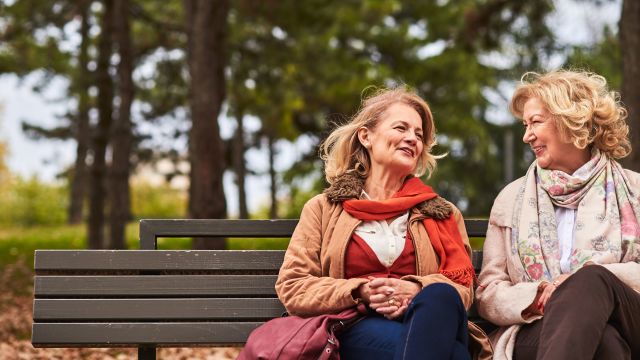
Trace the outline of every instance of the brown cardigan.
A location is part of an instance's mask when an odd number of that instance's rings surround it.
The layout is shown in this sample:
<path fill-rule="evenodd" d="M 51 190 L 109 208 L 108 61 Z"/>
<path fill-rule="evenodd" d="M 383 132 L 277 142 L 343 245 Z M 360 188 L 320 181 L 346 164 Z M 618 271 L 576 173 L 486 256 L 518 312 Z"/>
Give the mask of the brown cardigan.
<path fill-rule="evenodd" d="M 354 230 L 361 222 L 342 209 L 342 201 L 361 196 L 362 182 L 354 177 L 343 176 L 322 194 L 314 197 L 305 204 L 298 224 L 291 238 L 276 284 L 276 290 L 279 298 L 289 313 L 297 315 L 308 316 L 337 312 L 355 305 L 356 301 L 352 296 L 352 291 L 368 280 L 358 278 L 344 279 L 344 261 L 346 248 Z M 438 273 L 438 260 L 425 229 L 420 220 L 428 216 L 436 218 L 448 216 L 452 211 L 468 253 L 472 253 L 461 212 L 451 204 L 440 197 L 420 204 L 412 209 L 409 220 L 409 230 L 415 245 L 417 275 L 405 276 L 403 279 L 420 283 L 424 287 L 433 283 L 448 283 L 456 288 L 466 308 L 470 308 L 473 298 L 473 289 L 458 284 Z"/>

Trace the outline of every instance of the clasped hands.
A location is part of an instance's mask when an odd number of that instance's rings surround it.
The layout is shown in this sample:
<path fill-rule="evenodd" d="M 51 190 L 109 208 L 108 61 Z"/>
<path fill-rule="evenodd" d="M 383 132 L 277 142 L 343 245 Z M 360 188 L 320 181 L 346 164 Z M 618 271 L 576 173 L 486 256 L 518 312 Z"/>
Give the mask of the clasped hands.
<path fill-rule="evenodd" d="M 358 290 L 360 297 L 365 302 L 369 304 L 369 307 L 389 319 L 394 319 L 404 314 L 410 302 L 421 289 L 419 284 L 409 281 L 391 278 L 380 278 L 368 277 L 369 281 L 359 286 Z"/>
<path fill-rule="evenodd" d="M 561 274 L 555 278 L 552 282 L 548 282 L 544 281 L 539 284 L 536 296 L 534 300 L 530 306 L 523 311 L 523 315 L 525 312 L 529 314 L 540 315 L 544 314 L 544 309 L 546 304 L 554 292 L 557 288 L 561 284 L 570 277 L 570 274 Z M 582 267 L 596 264 L 592 261 L 588 261 Z"/>

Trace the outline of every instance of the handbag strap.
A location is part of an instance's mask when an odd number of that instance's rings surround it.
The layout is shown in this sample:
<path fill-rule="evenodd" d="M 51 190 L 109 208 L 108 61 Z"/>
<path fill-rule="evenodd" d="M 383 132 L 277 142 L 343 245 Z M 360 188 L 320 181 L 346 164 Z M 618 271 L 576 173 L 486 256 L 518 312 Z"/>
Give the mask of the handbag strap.
<path fill-rule="evenodd" d="M 365 315 L 358 313 L 354 318 L 346 320 L 340 320 L 336 322 L 330 326 L 330 331 L 335 335 L 336 335 L 340 333 L 349 329 L 365 318 L 366 318 L 366 315 Z"/>
<path fill-rule="evenodd" d="M 369 310 L 365 304 L 359 303 L 354 310 L 353 314 L 349 314 L 351 317 L 345 319 L 341 319 L 336 321 L 329 326 L 329 331 L 335 335 L 348 329 L 352 327 L 357 323 L 365 318 L 368 314 Z"/>

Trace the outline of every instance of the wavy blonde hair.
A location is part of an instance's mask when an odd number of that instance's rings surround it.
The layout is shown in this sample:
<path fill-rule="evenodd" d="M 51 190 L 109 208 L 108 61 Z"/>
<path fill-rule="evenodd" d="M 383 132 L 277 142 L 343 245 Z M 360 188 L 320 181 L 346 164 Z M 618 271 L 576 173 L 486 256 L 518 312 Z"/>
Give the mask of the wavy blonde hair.
<path fill-rule="evenodd" d="M 367 149 L 361 144 L 358 138 L 358 130 L 364 127 L 370 130 L 374 130 L 380 120 L 391 105 L 398 103 L 406 104 L 416 110 L 422 120 L 423 134 L 423 150 L 418 159 L 417 165 L 413 172 L 414 176 L 421 176 L 426 173 L 430 176 L 436 168 L 436 160 L 443 156 L 435 156 L 429 152 L 436 143 L 435 136 L 435 128 L 431 111 L 427 103 L 413 91 L 404 86 L 391 89 L 382 89 L 363 99 L 360 109 L 348 122 L 336 128 L 331 133 L 320 146 L 320 157 L 324 162 L 326 179 L 331 185 L 337 177 L 349 172 L 355 172 L 364 177 L 368 176 L 371 164 Z"/>
<path fill-rule="evenodd" d="M 532 72 L 525 73 L 521 79 L 521 83 L 516 89 L 510 103 L 510 110 L 517 117 L 522 120 L 524 105 L 530 98 L 537 98 L 544 103 L 548 111 L 552 114 L 557 128 L 562 139 L 571 143 L 582 150 L 592 145 L 610 157 L 616 159 L 624 158 L 632 151 L 629 139 L 629 127 L 626 122 L 627 111 L 620 102 L 620 97 L 617 92 L 609 90 L 606 79 L 594 73 L 582 71 L 558 70 L 543 74 Z"/>

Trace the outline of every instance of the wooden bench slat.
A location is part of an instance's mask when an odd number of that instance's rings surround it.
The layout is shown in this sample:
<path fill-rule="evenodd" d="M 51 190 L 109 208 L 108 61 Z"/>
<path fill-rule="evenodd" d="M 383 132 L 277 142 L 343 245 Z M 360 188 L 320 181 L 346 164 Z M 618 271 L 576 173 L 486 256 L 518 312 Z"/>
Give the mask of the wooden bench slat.
<path fill-rule="evenodd" d="M 148 320 L 175 320 L 179 321 L 198 320 L 246 319 L 261 320 L 267 320 L 282 315 L 285 310 L 283 306 L 277 298 L 229 298 L 215 299 L 205 298 L 201 299 L 185 298 L 177 299 L 35 299 L 34 304 L 34 310 L 33 317 L 35 321 L 85 321 L 89 322 L 97 320 L 125 321 Z"/>
<path fill-rule="evenodd" d="M 218 237 L 254 237 L 258 238 L 267 237 L 280 237 L 285 238 L 291 236 L 299 220 L 295 219 L 265 220 L 216 219 L 145 219 L 140 221 L 140 225 L 141 233 L 146 233 L 158 237 L 195 237 L 199 236 Z M 466 219 L 465 225 L 470 236 L 477 236 L 484 237 L 487 229 L 487 220 L 477 219 Z"/>
<path fill-rule="evenodd" d="M 88 271 L 129 270 L 152 271 L 177 270 L 222 270 L 233 271 L 270 270 L 277 272 L 282 264 L 285 252 L 281 250 L 253 250 L 249 251 L 229 250 L 203 250 L 197 251 L 175 250 L 35 250 L 35 271 L 46 271 L 83 270 Z M 477 250 L 472 253 L 473 264 L 476 269 L 480 268 L 482 261 L 482 252 Z"/>
<path fill-rule="evenodd" d="M 34 280 L 34 291 L 36 298 L 43 297 L 78 296 L 83 297 L 94 296 L 121 297 L 148 296 L 179 297 L 188 295 L 195 296 L 276 296 L 274 286 L 278 275 L 134 275 L 112 276 L 47 276 L 37 275 Z"/>
<path fill-rule="evenodd" d="M 192 251 L 184 250 L 180 251 L 172 250 L 36 250 L 34 266 L 36 271 L 51 270 L 142 270 L 146 271 L 179 270 L 269 270 L 278 271 L 283 261 L 284 255 L 284 250 L 254 250 L 250 251 L 234 250 L 210 250 Z"/>
<path fill-rule="evenodd" d="M 473 252 L 472 250 L 472 257 L 471 255 L 472 264 L 477 275 L 478 274 L 479 274 L 482 264 L 483 258 L 483 252 L 478 250 L 474 250 Z"/>
<path fill-rule="evenodd" d="M 290 237 L 299 219 L 263 220 L 195 219 L 144 219 L 140 221 L 140 234 L 141 238 L 148 235 L 156 237 L 253 237 L 261 238 L 268 237 L 279 237 L 283 238 Z"/>
<path fill-rule="evenodd" d="M 168 322 L 166 323 L 34 323 L 32 327 L 32 344 L 37 347 L 105 347 L 151 345 L 177 346 L 184 345 L 200 345 L 241 344 L 245 342 L 250 332 L 263 323 L 261 322 L 231 323 L 227 322 Z"/>
<path fill-rule="evenodd" d="M 480 219 L 465 219 L 465 226 L 467 233 L 469 237 L 482 237 L 482 238 L 486 237 L 486 233 L 488 228 L 488 220 Z"/>

